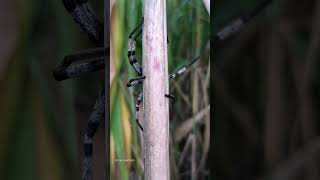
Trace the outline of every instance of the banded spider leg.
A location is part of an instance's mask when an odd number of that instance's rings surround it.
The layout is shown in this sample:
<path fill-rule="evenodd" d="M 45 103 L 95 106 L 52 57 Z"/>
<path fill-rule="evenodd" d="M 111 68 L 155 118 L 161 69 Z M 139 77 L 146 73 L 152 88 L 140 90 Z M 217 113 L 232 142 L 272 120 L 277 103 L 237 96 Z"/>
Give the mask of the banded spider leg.
<path fill-rule="evenodd" d="M 83 167 L 82 178 L 86 180 L 92 179 L 92 165 L 93 145 L 93 139 L 96 132 L 99 126 L 99 123 L 104 119 L 105 109 L 105 93 L 104 89 L 100 92 L 99 96 L 96 101 L 93 112 L 90 116 L 87 127 L 84 137 L 84 154 Z"/>
<path fill-rule="evenodd" d="M 104 60 L 109 48 L 105 49 L 104 46 L 104 32 L 103 23 L 99 21 L 88 2 L 88 0 L 63 0 L 63 3 L 66 9 L 71 15 L 76 23 L 79 25 L 81 30 L 87 34 L 91 41 L 95 44 L 95 48 L 90 49 L 66 56 L 63 60 L 53 71 L 53 75 L 56 80 L 60 81 L 65 80 L 70 78 L 74 78 L 86 73 L 100 70 L 104 69 Z M 99 125 L 99 122 L 104 119 L 105 107 L 105 96 L 103 89 L 96 101 L 94 109 L 89 119 L 88 124 L 84 138 L 84 158 L 82 164 L 82 180 L 92 180 L 92 166 L 93 144 L 93 139 Z"/>
<path fill-rule="evenodd" d="M 169 75 L 169 80 L 173 79 L 181 75 L 191 66 L 199 59 L 200 59 L 200 56 L 198 56 L 189 63 L 188 64 L 183 66 L 175 72 Z M 143 82 L 145 78 L 145 76 L 140 76 L 142 77 L 138 77 L 130 79 L 128 83 L 127 82 L 127 87 L 131 87 L 136 86 L 142 84 L 143 84 Z M 165 94 L 165 96 L 173 96 L 171 95 Z"/>
<path fill-rule="evenodd" d="M 196 57 L 196 58 L 186 65 L 182 67 L 175 72 L 169 75 L 169 80 L 171 80 L 181 75 L 191 66 L 199 59 L 200 59 L 200 57 Z M 140 104 L 143 100 L 143 94 L 144 93 L 140 92 L 138 98 L 137 97 L 136 110 L 135 114 L 136 120 L 136 122 L 141 130 L 142 132 L 143 130 L 143 128 L 139 121 L 139 108 Z M 131 87 L 136 86 L 142 84 L 145 78 L 145 76 L 141 76 L 141 77 L 134 78 L 129 80 L 128 84 L 127 82 L 127 87 Z M 169 94 L 165 94 L 165 97 L 172 99 L 174 99 L 174 96 Z"/>
<path fill-rule="evenodd" d="M 142 76 L 142 69 L 141 65 L 137 62 L 137 60 L 135 56 L 136 48 L 136 38 L 141 35 L 142 31 L 143 19 L 142 17 L 142 20 L 140 24 L 131 32 L 129 36 L 128 49 L 128 54 L 129 62 L 135 71 L 139 76 Z"/>
<path fill-rule="evenodd" d="M 215 35 L 212 44 L 213 42 L 213 45 L 230 37 L 238 32 L 246 25 L 255 17 L 267 7 L 273 0 L 265 0 L 259 4 L 258 5 L 258 6 L 253 9 L 249 14 L 245 15 L 242 16 L 236 19 L 228 25 L 223 28 Z"/>
<path fill-rule="evenodd" d="M 141 65 L 137 62 L 137 60 L 135 56 L 136 50 L 136 41 L 137 37 L 139 37 L 142 33 L 142 28 L 144 20 L 144 18 L 143 17 L 141 21 L 138 25 L 129 35 L 128 48 L 128 52 L 127 57 L 128 55 L 129 62 L 135 71 L 139 76 L 142 76 L 142 69 Z M 169 40 L 167 36 L 167 42 L 169 45 Z"/>
<path fill-rule="evenodd" d="M 135 114 L 136 122 L 139 127 L 141 130 L 142 132 L 143 130 L 143 128 L 140 122 L 139 121 L 139 108 L 142 101 L 143 95 L 143 94 L 144 93 L 140 92 L 137 99 L 136 106 L 136 110 Z"/>
<path fill-rule="evenodd" d="M 143 21 L 143 17 L 142 20 L 134 30 L 130 33 L 129 37 L 128 48 L 128 54 L 129 62 L 135 71 L 139 76 L 135 78 L 130 79 L 128 83 L 127 82 L 127 87 L 131 87 L 136 86 L 142 84 L 145 78 L 145 76 L 143 76 L 143 72 L 142 67 L 137 61 L 136 56 L 135 58 L 136 45 L 136 41 L 137 37 L 141 35 L 142 31 Z M 198 57 L 193 60 L 193 61 L 179 69 L 178 71 L 169 75 L 169 80 L 174 78 L 182 74 L 192 65 L 200 58 Z M 137 99 L 136 108 L 136 113 L 135 111 L 136 117 L 136 122 L 141 130 L 143 132 L 143 128 L 139 121 L 139 106 L 140 104 L 143 100 L 143 94 L 144 93 L 140 92 Z M 174 100 L 174 96 L 169 94 L 165 94 L 165 97 Z M 169 40 L 167 36 L 167 43 L 169 43 Z"/>
<path fill-rule="evenodd" d="M 98 19 L 87 0 L 63 0 L 63 3 L 66 9 L 71 15 L 76 23 L 80 26 L 81 30 L 82 30 L 88 35 L 92 42 L 94 42 L 97 46 L 102 47 L 104 42 L 104 36 L 103 23 L 100 21 Z"/>
<path fill-rule="evenodd" d="M 104 58 L 107 53 L 109 48 L 105 49 L 103 48 L 104 34 L 103 23 L 99 21 L 87 0 L 63 0 L 63 3 L 66 9 L 71 15 L 76 23 L 79 25 L 81 30 L 87 34 L 91 41 L 95 44 L 97 48 L 90 49 L 66 56 L 60 64 L 54 69 L 53 74 L 54 78 L 59 81 L 71 78 L 76 77 L 85 73 L 92 72 L 104 69 Z"/>
<path fill-rule="evenodd" d="M 93 72 L 104 69 L 104 60 L 106 53 L 106 52 L 103 47 L 98 47 L 100 48 L 94 48 L 82 51 L 81 52 L 66 56 L 64 58 L 60 65 L 59 65 L 54 69 L 53 74 L 54 78 L 58 81 L 66 80 L 67 79 L 80 76 L 81 75 L 89 72 Z"/>

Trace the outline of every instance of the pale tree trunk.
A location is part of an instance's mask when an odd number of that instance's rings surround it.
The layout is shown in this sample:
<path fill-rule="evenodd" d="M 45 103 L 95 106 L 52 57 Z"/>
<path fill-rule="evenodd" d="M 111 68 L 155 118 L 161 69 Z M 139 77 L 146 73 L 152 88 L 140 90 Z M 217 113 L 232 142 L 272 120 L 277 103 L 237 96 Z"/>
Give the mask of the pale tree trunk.
<path fill-rule="evenodd" d="M 168 98 L 165 98 L 165 94 L 169 93 L 168 82 L 167 47 L 166 7 L 166 0 L 146 0 L 144 8 L 143 44 L 143 73 L 146 77 L 144 81 L 143 92 L 144 125 L 145 159 L 145 180 L 169 180 L 169 173 L 169 119 Z"/>
<path fill-rule="evenodd" d="M 203 3 L 206 8 L 209 15 L 210 15 L 210 0 L 202 0 Z"/>

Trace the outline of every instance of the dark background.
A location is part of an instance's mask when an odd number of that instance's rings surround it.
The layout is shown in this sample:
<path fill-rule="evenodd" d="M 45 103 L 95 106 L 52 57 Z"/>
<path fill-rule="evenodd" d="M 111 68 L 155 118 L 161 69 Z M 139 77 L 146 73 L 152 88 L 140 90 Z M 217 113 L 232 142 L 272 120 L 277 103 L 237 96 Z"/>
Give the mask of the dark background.
<path fill-rule="evenodd" d="M 319 168 L 319 122 L 319 77 L 320 19 L 320 1 L 274 0 L 268 8 L 234 36 L 212 47 L 213 53 L 213 77 L 211 82 L 214 88 L 214 127 L 212 131 L 213 137 L 213 163 L 214 179 L 238 180 L 243 179 L 266 179 L 313 180 L 320 179 Z M 225 1 L 217 0 L 213 6 L 213 29 L 215 33 L 233 19 L 249 12 L 262 0 L 244 0 L 240 1 L 232 0 Z"/>
<path fill-rule="evenodd" d="M 58 82 L 53 79 L 52 71 L 62 60 L 65 55 L 94 46 L 74 22 L 72 18 L 63 7 L 62 1 L 50 0 L 30 0 L 26 1 L 8 0 L 2 0 L 0 7 L 0 124 L 0 180 L 11 180 L 22 179 L 26 180 L 65 179 L 80 179 L 80 167 L 82 156 L 82 141 L 86 125 L 99 91 L 104 85 L 104 76 L 103 72 L 92 73 L 75 79 Z M 94 161 L 94 177 L 105 177 L 104 160 L 104 153 L 103 128 L 100 128 L 96 139 Z M 102 21 L 103 19 L 103 1 L 93 1 L 94 8 Z"/>

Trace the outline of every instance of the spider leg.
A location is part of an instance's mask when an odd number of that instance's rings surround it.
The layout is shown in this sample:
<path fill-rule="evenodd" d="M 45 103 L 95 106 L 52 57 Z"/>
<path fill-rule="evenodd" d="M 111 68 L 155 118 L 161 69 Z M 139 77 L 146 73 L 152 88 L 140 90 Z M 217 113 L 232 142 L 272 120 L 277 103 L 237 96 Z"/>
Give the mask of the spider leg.
<path fill-rule="evenodd" d="M 136 43 L 136 38 L 141 35 L 142 31 L 143 19 L 142 17 L 142 20 L 140 24 L 131 32 L 129 36 L 128 47 L 128 54 L 129 62 L 138 75 L 141 76 L 142 74 L 142 69 L 141 65 L 137 62 L 135 55 Z M 139 33 L 136 33 L 137 32 Z"/>
<path fill-rule="evenodd" d="M 93 60 L 89 62 L 85 62 L 74 65 L 73 65 L 66 67 L 58 67 L 53 71 L 53 75 L 56 80 L 59 81 L 65 80 L 71 78 L 77 77 L 85 73 L 92 72 L 103 69 L 104 67 L 104 58 L 101 59 Z"/>
<path fill-rule="evenodd" d="M 141 22 L 136 26 L 138 27 L 135 27 L 133 31 L 129 34 L 129 38 L 135 37 L 132 39 L 136 39 L 141 32 L 136 35 L 133 35 L 140 29 L 141 31 L 144 20 L 144 17 L 143 16 Z"/>
<path fill-rule="evenodd" d="M 103 47 L 97 47 L 99 48 L 95 48 L 79 51 L 81 52 L 73 53 L 75 54 L 65 56 L 62 63 L 64 65 L 70 65 L 72 63 L 84 60 L 93 59 L 97 58 L 98 57 L 102 57 L 106 55 L 107 52 L 108 54 L 108 49 L 105 51 Z"/>
<path fill-rule="evenodd" d="M 220 30 L 213 38 L 213 44 L 215 44 L 220 41 L 222 41 L 237 33 L 241 28 L 247 24 L 255 17 L 267 7 L 273 0 L 266 0 L 261 3 L 255 8 L 247 15 L 242 16 L 238 18 Z"/>
<path fill-rule="evenodd" d="M 87 33 L 90 39 L 99 46 L 103 46 L 104 35 L 103 28 L 103 23 L 99 21 L 88 2 L 88 0 L 63 0 L 63 3 L 68 12 L 71 14 L 75 22 L 80 26 L 83 31 Z"/>
<path fill-rule="evenodd" d="M 54 78 L 59 81 L 60 81 L 71 78 L 76 77 L 83 74 L 84 73 L 92 72 L 103 69 L 104 67 L 104 59 L 106 51 L 102 48 L 94 48 L 96 49 L 91 49 L 77 53 L 72 55 L 66 56 L 60 65 L 54 69 L 53 74 Z"/>
<path fill-rule="evenodd" d="M 143 82 L 145 78 L 145 76 L 141 76 L 139 77 L 128 80 L 130 81 L 127 83 L 127 87 L 131 87 L 136 86 L 143 83 Z"/>
<path fill-rule="evenodd" d="M 195 63 L 200 57 L 199 56 L 197 57 L 189 63 L 181 68 L 175 72 L 169 75 L 169 80 L 173 79 L 178 76 L 179 76 L 184 73 L 187 69 Z M 169 94 L 165 94 L 165 98 L 166 97 L 174 101 L 175 101 L 175 97 L 173 95 Z"/>
<path fill-rule="evenodd" d="M 173 100 L 176 98 L 172 95 L 170 94 L 165 94 L 165 98 L 166 97 Z"/>
<path fill-rule="evenodd" d="M 93 145 L 93 139 L 96 132 L 98 128 L 100 122 L 104 119 L 105 107 L 105 94 L 103 89 L 100 93 L 99 97 L 98 97 L 92 113 L 90 117 L 84 138 L 84 150 L 83 169 L 82 176 L 83 180 L 91 180 L 92 178 L 92 165 Z"/>
<path fill-rule="evenodd" d="M 165 94 L 165 97 L 168 98 L 168 99 L 173 101 L 174 102 L 175 101 L 175 97 L 173 95 L 169 94 Z"/>
<path fill-rule="evenodd" d="M 138 98 L 137 97 L 136 110 L 135 114 L 136 118 L 136 122 L 139 127 L 143 133 L 143 128 L 139 121 L 139 109 L 140 103 L 141 103 L 143 99 L 143 95 L 142 92 L 140 92 Z"/>
<path fill-rule="evenodd" d="M 199 59 L 200 59 L 200 56 L 197 57 L 188 64 L 184 66 L 175 72 L 169 75 L 169 80 L 181 75 L 182 74 L 191 66 Z"/>

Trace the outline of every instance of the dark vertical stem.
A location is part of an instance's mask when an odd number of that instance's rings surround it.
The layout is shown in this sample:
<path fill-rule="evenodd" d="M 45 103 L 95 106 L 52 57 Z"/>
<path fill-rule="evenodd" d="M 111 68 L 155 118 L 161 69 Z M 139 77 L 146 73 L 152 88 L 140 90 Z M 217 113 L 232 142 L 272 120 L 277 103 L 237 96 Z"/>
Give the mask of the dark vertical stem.
<path fill-rule="evenodd" d="M 110 86 L 109 79 L 110 81 L 109 74 L 109 67 L 110 57 L 106 52 L 105 61 L 105 99 L 106 97 L 105 106 L 105 140 L 106 146 L 105 144 L 106 152 L 106 180 L 110 179 L 110 148 L 109 150 L 110 144 L 110 138 L 109 133 L 110 135 L 109 114 L 109 92 Z M 104 14 L 104 46 L 105 48 L 109 47 L 110 42 L 109 41 L 110 34 L 109 30 L 110 18 L 110 4 L 109 0 L 105 0 L 104 9 L 105 7 Z"/>

